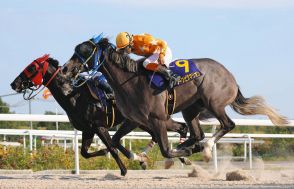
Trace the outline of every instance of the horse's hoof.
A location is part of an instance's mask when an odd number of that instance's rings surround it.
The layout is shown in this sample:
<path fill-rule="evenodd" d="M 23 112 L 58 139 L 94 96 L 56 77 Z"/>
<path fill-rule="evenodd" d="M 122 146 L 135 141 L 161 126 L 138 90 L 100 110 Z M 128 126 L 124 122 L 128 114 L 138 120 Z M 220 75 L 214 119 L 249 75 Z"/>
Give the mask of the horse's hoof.
<path fill-rule="evenodd" d="M 140 162 L 140 165 L 143 170 L 146 170 L 147 168 L 147 163 L 145 162 Z"/>
<path fill-rule="evenodd" d="M 198 145 L 197 143 L 193 149 L 192 148 L 192 153 L 196 153 L 200 152 L 204 150 L 204 146 L 200 143 L 198 143 Z"/>
<path fill-rule="evenodd" d="M 123 169 L 125 170 L 121 170 L 121 176 L 125 176 L 127 173 L 127 169 Z"/>
<path fill-rule="evenodd" d="M 179 158 L 181 162 L 185 165 L 192 165 L 192 163 L 188 158 L 184 157 L 181 157 Z"/>
<path fill-rule="evenodd" d="M 174 163 L 173 159 L 165 159 L 165 169 L 169 169 L 170 167 L 174 165 Z"/>

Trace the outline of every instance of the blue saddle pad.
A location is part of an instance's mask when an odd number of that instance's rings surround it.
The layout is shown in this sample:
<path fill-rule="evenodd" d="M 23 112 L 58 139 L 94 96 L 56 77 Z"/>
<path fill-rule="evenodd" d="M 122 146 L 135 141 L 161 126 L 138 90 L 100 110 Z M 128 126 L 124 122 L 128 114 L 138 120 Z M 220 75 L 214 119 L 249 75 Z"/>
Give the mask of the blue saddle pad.
<path fill-rule="evenodd" d="M 188 59 L 179 59 L 170 63 L 169 68 L 171 71 L 181 77 L 180 78 L 180 79 L 176 86 L 178 86 L 194 79 L 203 75 L 192 60 Z M 162 75 L 152 72 L 148 74 L 149 79 L 153 87 L 155 87 L 159 89 L 165 89 L 168 85 L 167 81 L 162 77 Z"/>
<path fill-rule="evenodd" d="M 107 99 L 104 91 L 96 86 L 94 81 L 91 79 L 87 81 L 87 85 L 88 85 L 93 95 L 94 95 L 102 102 L 104 106 L 105 106 L 109 105 L 107 103 Z"/>

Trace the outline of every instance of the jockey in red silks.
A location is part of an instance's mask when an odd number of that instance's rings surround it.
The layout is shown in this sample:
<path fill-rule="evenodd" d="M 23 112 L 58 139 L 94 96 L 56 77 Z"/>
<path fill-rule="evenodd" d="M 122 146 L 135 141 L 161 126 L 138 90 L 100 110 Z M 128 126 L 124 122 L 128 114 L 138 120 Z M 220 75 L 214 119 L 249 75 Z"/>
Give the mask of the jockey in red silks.
<path fill-rule="evenodd" d="M 179 79 L 179 77 L 171 72 L 168 68 L 169 63 L 172 61 L 172 53 L 166 42 L 160 39 L 155 38 L 149 34 L 145 34 L 131 35 L 126 32 L 122 32 L 117 35 L 116 40 L 116 44 L 118 51 L 120 51 L 128 54 L 133 53 L 137 55 L 146 57 L 145 61 L 143 62 L 143 66 L 148 70 L 161 73 L 170 83 L 170 89 L 174 86 Z"/>

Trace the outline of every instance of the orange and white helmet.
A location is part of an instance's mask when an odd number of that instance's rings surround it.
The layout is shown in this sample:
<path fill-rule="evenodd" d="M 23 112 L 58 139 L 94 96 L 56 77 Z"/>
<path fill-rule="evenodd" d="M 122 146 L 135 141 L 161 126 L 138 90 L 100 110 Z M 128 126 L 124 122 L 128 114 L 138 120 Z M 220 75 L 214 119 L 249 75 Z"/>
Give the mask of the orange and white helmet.
<path fill-rule="evenodd" d="M 118 49 L 124 48 L 128 46 L 132 41 L 133 40 L 131 35 L 127 32 L 121 32 L 117 35 L 116 40 L 116 45 Z"/>

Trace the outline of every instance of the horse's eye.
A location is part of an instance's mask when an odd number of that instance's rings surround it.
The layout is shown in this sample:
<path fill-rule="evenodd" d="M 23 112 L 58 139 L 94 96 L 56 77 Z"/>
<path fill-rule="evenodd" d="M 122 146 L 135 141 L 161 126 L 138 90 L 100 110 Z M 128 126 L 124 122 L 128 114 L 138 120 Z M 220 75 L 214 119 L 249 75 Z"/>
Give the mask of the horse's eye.
<path fill-rule="evenodd" d="M 34 73 L 36 71 L 36 67 L 34 66 L 30 66 L 26 69 L 31 73 Z"/>
<path fill-rule="evenodd" d="M 62 69 L 62 73 L 65 74 L 67 73 L 68 69 L 67 67 L 63 67 Z"/>

